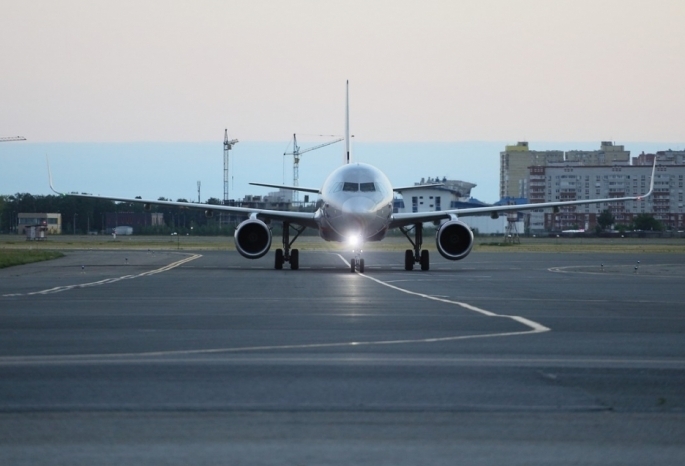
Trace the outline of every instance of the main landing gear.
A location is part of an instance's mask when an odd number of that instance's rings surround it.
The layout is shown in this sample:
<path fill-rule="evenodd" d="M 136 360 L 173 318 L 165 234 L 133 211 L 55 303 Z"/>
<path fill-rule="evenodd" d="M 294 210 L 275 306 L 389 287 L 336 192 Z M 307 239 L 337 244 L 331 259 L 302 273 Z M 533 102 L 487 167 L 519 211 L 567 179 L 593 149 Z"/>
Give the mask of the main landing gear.
<path fill-rule="evenodd" d="M 289 262 L 292 270 L 299 270 L 299 250 L 290 248 L 299 235 L 304 231 L 306 227 L 291 226 L 289 222 L 283 222 L 283 227 L 282 240 L 283 248 L 276 249 L 275 254 L 275 269 L 280 270 L 282 269 L 285 262 Z M 292 228 L 296 233 L 292 240 L 289 239 L 290 233 L 290 228 Z"/>
<path fill-rule="evenodd" d="M 400 231 L 404 234 L 413 246 L 413 250 L 409 249 L 405 250 L 405 260 L 404 262 L 405 270 L 409 271 L 413 270 L 414 264 L 419 263 L 422 271 L 428 271 L 430 266 L 429 251 L 427 250 L 421 250 L 423 237 L 422 236 L 422 224 L 418 223 L 408 228 L 406 227 L 399 227 Z M 414 233 L 414 238 L 412 241 L 410 234 L 413 229 Z"/>

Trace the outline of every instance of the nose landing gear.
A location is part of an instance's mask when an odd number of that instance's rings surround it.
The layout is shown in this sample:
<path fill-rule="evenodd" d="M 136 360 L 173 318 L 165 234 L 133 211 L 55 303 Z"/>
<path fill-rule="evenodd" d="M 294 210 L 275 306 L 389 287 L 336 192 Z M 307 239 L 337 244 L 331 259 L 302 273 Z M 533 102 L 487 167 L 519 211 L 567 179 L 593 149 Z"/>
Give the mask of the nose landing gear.
<path fill-rule="evenodd" d="M 359 271 L 360 273 L 364 273 L 365 265 L 364 260 L 361 256 L 362 250 L 352 252 L 356 255 L 350 261 L 350 268 L 352 273 Z"/>

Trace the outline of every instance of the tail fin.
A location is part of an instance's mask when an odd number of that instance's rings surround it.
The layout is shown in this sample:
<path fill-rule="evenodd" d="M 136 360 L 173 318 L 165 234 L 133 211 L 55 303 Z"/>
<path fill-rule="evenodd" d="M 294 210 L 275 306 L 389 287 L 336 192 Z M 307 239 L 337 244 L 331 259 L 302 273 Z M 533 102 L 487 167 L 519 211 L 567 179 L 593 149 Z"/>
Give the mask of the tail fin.
<path fill-rule="evenodd" d="M 347 164 L 351 163 L 350 140 L 349 112 L 349 79 L 346 83 L 346 98 L 345 131 L 345 158 L 344 163 Z"/>

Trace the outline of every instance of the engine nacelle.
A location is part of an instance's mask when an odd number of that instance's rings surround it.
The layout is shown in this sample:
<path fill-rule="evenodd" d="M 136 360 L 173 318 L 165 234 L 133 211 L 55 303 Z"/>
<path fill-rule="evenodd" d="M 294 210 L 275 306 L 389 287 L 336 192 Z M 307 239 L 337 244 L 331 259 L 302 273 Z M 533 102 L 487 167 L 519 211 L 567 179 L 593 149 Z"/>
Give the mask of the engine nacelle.
<path fill-rule="evenodd" d="M 267 254 L 270 248 L 272 239 L 271 231 L 265 223 L 257 219 L 248 219 L 239 224 L 234 233 L 235 245 L 238 252 L 244 257 L 251 259 L 257 259 L 262 257 Z"/>
<path fill-rule="evenodd" d="M 445 258 L 449 260 L 460 260 L 467 256 L 471 251 L 474 240 L 473 232 L 468 225 L 458 220 L 452 220 L 443 224 L 436 232 L 436 243 L 439 253 Z"/>

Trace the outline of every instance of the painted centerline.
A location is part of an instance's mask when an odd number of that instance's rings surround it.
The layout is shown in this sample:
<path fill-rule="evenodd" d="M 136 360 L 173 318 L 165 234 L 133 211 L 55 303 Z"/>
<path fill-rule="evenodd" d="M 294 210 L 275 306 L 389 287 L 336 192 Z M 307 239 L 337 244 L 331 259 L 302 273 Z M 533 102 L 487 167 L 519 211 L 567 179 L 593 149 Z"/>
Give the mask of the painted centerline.
<path fill-rule="evenodd" d="M 551 330 L 550 328 L 521 316 L 516 316 L 497 314 L 493 312 L 479 308 L 473 305 L 466 303 L 449 299 L 442 297 L 415 292 L 408 290 L 378 279 L 369 275 L 357 272 L 359 276 L 373 281 L 379 284 L 400 292 L 426 299 L 448 304 L 452 304 L 463 308 L 467 310 L 481 314 L 488 317 L 497 317 L 510 319 L 529 327 L 531 330 L 519 332 L 510 332 L 488 335 L 489 337 L 506 336 L 540 333 L 547 332 Z M 340 259 L 349 266 L 349 262 L 341 255 L 337 254 Z"/>

